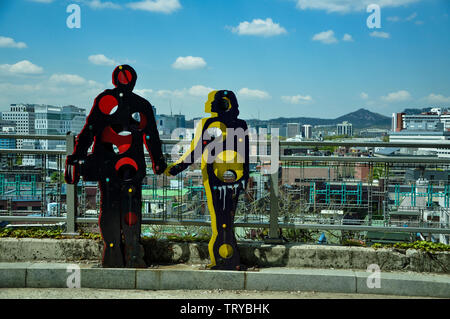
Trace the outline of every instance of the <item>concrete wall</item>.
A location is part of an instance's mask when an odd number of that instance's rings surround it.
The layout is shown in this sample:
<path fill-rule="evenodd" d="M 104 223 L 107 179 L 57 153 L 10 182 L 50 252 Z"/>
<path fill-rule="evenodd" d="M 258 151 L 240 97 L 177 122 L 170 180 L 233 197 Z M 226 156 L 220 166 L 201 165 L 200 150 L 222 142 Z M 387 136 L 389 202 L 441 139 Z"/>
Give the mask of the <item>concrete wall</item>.
<path fill-rule="evenodd" d="M 450 273 L 450 252 L 441 252 L 432 254 L 414 250 L 376 249 L 360 247 L 353 247 L 292 244 L 280 245 L 272 245 L 260 243 L 240 243 L 239 247 L 242 263 L 250 267 L 291 267 L 337 269 L 353 269 L 366 270 L 369 265 L 377 264 L 381 270 L 390 271 L 405 271 L 443 273 Z M 30 239 L 0 238 L 0 262 L 32 262 L 36 261 L 59 262 L 100 262 L 102 256 L 103 244 L 98 241 L 83 239 Z M 209 257 L 207 243 L 175 243 L 163 240 L 148 240 L 143 243 L 145 251 L 145 258 L 148 265 L 159 264 L 185 263 L 190 264 L 209 264 Z"/>

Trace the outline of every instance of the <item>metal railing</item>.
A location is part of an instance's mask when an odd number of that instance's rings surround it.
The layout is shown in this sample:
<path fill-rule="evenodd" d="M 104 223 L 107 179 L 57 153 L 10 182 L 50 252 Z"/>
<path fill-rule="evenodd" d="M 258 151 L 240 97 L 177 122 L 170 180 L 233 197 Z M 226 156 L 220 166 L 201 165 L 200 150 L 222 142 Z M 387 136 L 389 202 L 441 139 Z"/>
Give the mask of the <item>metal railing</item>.
<path fill-rule="evenodd" d="M 274 140 L 279 146 L 280 154 L 277 158 L 281 168 L 272 172 L 263 168 L 271 164 L 266 154 L 252 154 L 254 171 L 251 184 L 240 204 L 235 220 L 235 227 L 264 228 L 269 230 L 269 238 L 275 241 L 279 239 L 281 229 L 334 230 L 342 231 L 416 233 L 450 235 L 450 227 L 448 220 L 450 209 L 450 158 L 415 156 L 376 157 L 372 156 L 350 156 L 284 155 L 286 149 L 296 149 L 300 154 L 302 149 L 347 148 L 357 147 L 366 148 L 369 155 L 377 147 L 422 148 L 450 149 L 450 143 L 411 143 L 312 141 L 291 142 Z M 0 200 L 3 206 L 0 210 L 0 221 L 53 223 L 65 222 L 67 234 L 76 233 L 78 223 L 98 223 L 98 191 L 96 185 L 81 182 L 77 185 L 66 185 L 58 176 L 64 169 L 65 156 L 72 153 L 75 140 L 74 135 L 60 136 L 12 135 L 0 134 L 0 139 L 51 140 L 65 143 L 65 149 L 57 150 L 22 149 L 0 149 Z M 143 189 L 143 224 L 157 225 L 208 226 L 210 222 L 205 196 L 199 176 L 194 174 L 190 177 L 183 175 L 172 178 L 150 175 Z M 11 200 L 19 201 L 22 190 L 38 196 L 42 205 L 40 211 L 14 209 Z M 39 165 L 27 167 L 11 164 L 15 156 L 40 157 Z M 417 175 L 406 181 L 407 174 L 417 174 L 418 168 L 421 179 L 434 172 L 442 177 L 435 180 L 427 180 L 427 185 L 416 185 Z M 38 180 L 33 181 L 11 180 L 13 174 L 25 176 L 36 175 Z M 177 140 L 161 140 L 167 148 L 181 142 Z M 49 181 L 49 171 L 56 172 L 56 181 Z M 357 214 L 358 218 L 348 218 L 351 213 Z M 264 141 L 265 146 L 270 146 L 272 141 Z M 259 145 L 257 141 L 250 141 L 254 145 Z M 54 204 L 51 209 L 45 205 Z M 436 222 L 436 213 L 440 218 Z M 37 170 L 30 173 L 30 168 Z M 88 195 L 91 190 L 95 195 Z"/>

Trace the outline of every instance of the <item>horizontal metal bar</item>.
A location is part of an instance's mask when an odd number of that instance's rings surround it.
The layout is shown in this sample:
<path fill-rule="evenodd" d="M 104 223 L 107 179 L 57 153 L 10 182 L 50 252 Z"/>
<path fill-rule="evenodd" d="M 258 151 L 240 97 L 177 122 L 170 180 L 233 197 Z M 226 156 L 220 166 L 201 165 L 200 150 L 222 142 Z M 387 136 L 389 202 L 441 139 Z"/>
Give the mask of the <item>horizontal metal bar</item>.
<path fill-rule="evenodd" d="M 67 219 L 64 217 L 48 217 L 42 216 L 44 217 L 32 216 L 1 216 L 0 214 L 0 221 L 23 222 L 63 222 Z"/>
<path fill-rule="evenodd" d="M 281 147 L 296 147 L 307 146 L 322 147 L 331 146 L 354 147 L 383 147 L 416 148 L 441 148 L 446 149 L 450 148 L 450 141 L 442 142 L 419 143 L 417 142 L 370 142 L 348 141 L 280 141 L 279 143 Z M 0 139 L 18 139 L 41 140 L 57 140 L 66 141 L 66 135 L 35 135 L 13 134 L 0 134 Z M 181 143 L 182 144 L 188 144 L 192 141 L 173 139 L 161 139 L 162 144 L 173 145 Z M 250 140 L 250 143 L 254 144 L 263 142 L 257 140 Z M 263 143 L 270 146 L 271 142 L 272 141 L 268 140 Z"/>
<path fill-rule="evenodd" d="M 0 149 L 0 154 L 11 154 L 32 155 L 66 155 L 66 151 L 64 150 L 49 150 L 29 149 Z"/>
<path fill-rule="evenodd" d="M 416 157 L 361 157 L 339 156 L 280 156 L 280 161 L 288 161 L 307 162 L 311 161 L 318 162 L 340 162 L 363 163 L 414 163 L 437 164 L 450 164 L 450 158 L 444 158 Z"/>
<path fill-rule="evenodd" d="M 378 147 L 386 147 L 393 148 L 391 147 L 402 148 L 441 148 L 445 149 L 450 148 L 450 142 L 432 142 L 428 143 L 406 142 L 359 142 L 347 141 L 349 142 L 341 141 L 279 141 L 281 147 L 292 146 L 306 146 L 325 147 L 330 146 L 353 147 L 367 147 L 371 148 Z"/>
<path fill-rule="evenodd" d="M 324 230 L 334 230 L 357 231 L 373 231 L 390 233 L 393 232 L 419 233 L 425 233 L 450 234 L 450 228 L 435 228 L 413 227 L 390 227 L 376 226 L 354 225 L 341 225 L 319 224 L 288 224 L 280 223 L 279 228 L 309 229 Z"/>
<path fill-rule="evenodd" d="M 14 134 L 0 134 L 0 139 L 19 139 L 38 140 L 58 140 L 65 141 L 66 139 L 66 135 L 34 135 Z"/>
<path fill-rule="evenodd" d="M 357 231 L 373 231 L 391 233 L 397 232 L 408 233 L 423 233 L 446 234 L 450 234 L 450 228 L 435 228 L 413 227 L 389 227 L 377 226 L 355 225 L 344 225 L 322 224 L 306 224 L 280 223 L 278 228 L 285 229 L 330 230 Z M 210 222 L 195 221 L 161 220 L 146 218 L 142 218 L 142 224 L 159 225 L 184 226 L 211 226 Z M 24 216 L 0 216 L 0 221 L 31 222 L 63 222 L 67 219 L 64 217 L 46 217 Z M 270 223 L 263 223 L 251 222 L 249 223 L 235 223 L 233 227 L 256 228 L 268 228 Z M 77 223 L 98 223 L 98 218 L 79 217 L 75 219 Z"/>

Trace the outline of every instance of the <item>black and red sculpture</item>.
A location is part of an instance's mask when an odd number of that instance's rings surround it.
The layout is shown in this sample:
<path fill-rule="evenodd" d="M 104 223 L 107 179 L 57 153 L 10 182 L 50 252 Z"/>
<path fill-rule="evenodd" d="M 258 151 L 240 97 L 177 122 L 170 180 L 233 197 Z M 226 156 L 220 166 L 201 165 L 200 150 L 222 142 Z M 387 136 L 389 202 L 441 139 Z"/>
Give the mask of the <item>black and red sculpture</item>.
<path fill-rule="evenodd" d="M 142 211 L 141 195 L 142 181 L 146 173 L 146 165 L 144 153 L 144 144 L 150 154 L 152 162 L 153 171 L 157 174 L 163 173 L 167 167 L 163 154 L 152 106 L 147 100 L 132 92 L 138 76 L 135 71 L 130 65 L 120 65 L 113 71 L 112 80 L 115 88 L 106 90 L 96 97 L 95 101 L 84 127 L 77 137 L 73 154 L 68 156 L 66 162 L 65 181 L 70 184 L 77 184 L 80 176 L 86 181 L 98 181 L 101 194 L 101 211 L 99 219 L 99 224 L 104 243 L 104 251 L 101 266 L 114 268 L 123 267 L 146 267 L 143 257 L 143 249 L 140 243 Z M 92 145 L 92 152 L 88 152 Z"/>

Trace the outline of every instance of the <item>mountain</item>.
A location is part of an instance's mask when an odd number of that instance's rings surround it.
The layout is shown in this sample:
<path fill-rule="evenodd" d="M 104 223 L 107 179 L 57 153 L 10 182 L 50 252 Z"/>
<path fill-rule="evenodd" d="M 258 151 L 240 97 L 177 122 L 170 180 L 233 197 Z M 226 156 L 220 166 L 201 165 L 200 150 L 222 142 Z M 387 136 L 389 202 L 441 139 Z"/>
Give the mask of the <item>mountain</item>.
<path fill-rule="evenodd" d="M 282 117 L 263 121 L 254 119 L 247 120 L 248 125 L 254 125 L 257 123 L 265 122 L 269 122 L 275 124 L 298 123 L 302 124 L 319 125 L 335 125 L 344 121 L 349 121 L 347 122 L 352 123 L 354 128 L 378 127 L 387 128 L 391 127 L 391 118 L 377 113 L 372 112 L 363 108 L 339 117 L 335 119 L 328 119 L 305 117 L 286 118 Z"/>
<path fill-rule="evenodd" d="M 353 124 L 354 127 L 379 126 L 391 126 L 391 118 L 380 114 L 372 112 L 363 108 L 358 110 L 337 118 L 336 121 L 339 123 L 343 121 L 347 121 Z"/>

